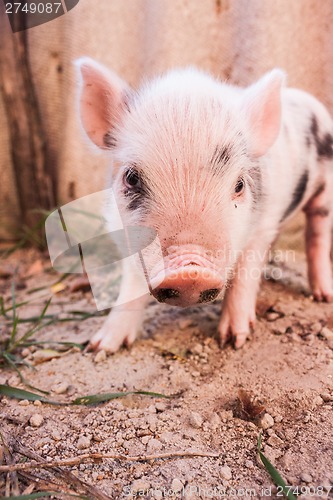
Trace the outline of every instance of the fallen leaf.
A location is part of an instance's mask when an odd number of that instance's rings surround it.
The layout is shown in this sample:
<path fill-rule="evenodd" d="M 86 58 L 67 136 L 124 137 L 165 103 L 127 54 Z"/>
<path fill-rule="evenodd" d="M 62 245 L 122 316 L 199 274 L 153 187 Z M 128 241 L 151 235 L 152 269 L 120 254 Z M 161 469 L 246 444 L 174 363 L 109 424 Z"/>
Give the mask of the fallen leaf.
<path fill-rule="evenodd" d="M 241 388 L 238 392 L 238 396 L 241 407 L 241 409 L 248 419 L 253 420 L 265 411 L 265 406 L 258 404 L 252 396 L 243 389 Z"/>
<path fill-rule="evenodd" d="M 56 294 L 66 289 L 67 285 L 63 284 L 65 283 L 59 282 L 61 283 L 57 283 L 52 286 L 51 285 L 51 290 L 53 294 Z"/>

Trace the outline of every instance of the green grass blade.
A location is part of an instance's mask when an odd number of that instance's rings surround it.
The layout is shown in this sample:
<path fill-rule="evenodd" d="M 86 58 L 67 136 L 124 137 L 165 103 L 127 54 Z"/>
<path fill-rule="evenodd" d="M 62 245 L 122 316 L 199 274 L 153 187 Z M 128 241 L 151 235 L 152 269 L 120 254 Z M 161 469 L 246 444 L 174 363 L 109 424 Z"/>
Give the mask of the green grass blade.
<path fill-rule="evenodd" d="M 276 486 L 280 486 L 285 496 L 289 500 L 297 500 L 297 498 L 290 490 L 292 489 L 287 485 L 282 477 L 275 467 L 271 463 L 261 450 L 262 434 L 260 432 L 258 439 L 258 450 L 259 456 L 265 468 L 269 474 L 272 480 Z"/>
<path fill-rule="evenodd" d="M 2 384 L 0 384 L 0 394 L 4 395 L 8 397 L 18 399 L 20 400 L 37 401 L 37 400 L 46 403 L 56 405 L 64 405 L 68 403 L 63 403 L 50 400 L 38 394 L 32 393 L 32 392 L 17 388 Z"/>
<path fill-rule="evenodd" d="M 72 401 L 72 404 L 77 405 L 84 405 L 95 404 L 108 401 L 119 398 L 125 397 L 129 395 L 145 395 L 158 398 L 168 398 L 172 397 L 163 394 L 145 391 L 126 391 L 128 392 L 108 393 L 91 395 L 79 397 Z"/>
<path fill-rule="evenodd" d="M 41 492 L 38 492 L 25 495 L 21 495 L 8 497 L 0 497 L 0 500 L 8 500 L 9 497 L 13 500 L 33 500 L 33 499 L 49 497 L 59 495 L 66 495 L 66 498 L 71 497 L 80 499 L 85 500 L 90 500 L 90 498 L 86 496 L 81 495 L 71 494 L 59 491 L 45 491 Z"/>
<path fill-rule="evenodd" d="M 6 385 L 0 384 L 0 393 L 11 398 L 20 399 L 20 400 L 25 399 L 30 401 L 34 401 L 38 400 L 42 402 L 54 405 L 87 405 L 100 403 L 130 395 L 144 395 L 159 398 L 170 398 L 173 396 L 168 396 L 163 394 L 146 391 L 134 391 L 114 393 L 108 393 L 93 395 L 81 396 L 68 403 L 50 400 L 38 394 L 27 391 Z"/>
<path fill-rule="evenodd" d="M 12 359 L 11 355 L 7 353 L 3 353 L 3 357 L 7 362 L 17 373 L 19 377 L 21 382 L 27 387 L 33 390 L 36 390 L 41 393 L 47 395 L 50 393 L 30 384 L 24 377 L 19 369 L 17 365 L 18 363 Z M 33 369 L 35 369 L 34 366 Z"/>
<path fill-rule="evenodd" d="M 55 495 L 60 494 L 60 492 L 48 491 L 38 492 L 26 495 L 11 496 L 9 497 L 13 500 L 31 500 L 39 498 L 55 496 Z M 8 500 L 8 497 L 0 497 L 0 500 Z"/>
<path fill-rule="evenodd" d="M 52 296 L 46 303 L 40 315 L 37 319 L 36 324 L 31 327 L 23 336 L 11 343 L 11 350 L 13 350 L 30 338 L 33 335 L 40 329 L 44 326 L 42 323 L 48 308 L 51 302 L 52 298 Z"/>

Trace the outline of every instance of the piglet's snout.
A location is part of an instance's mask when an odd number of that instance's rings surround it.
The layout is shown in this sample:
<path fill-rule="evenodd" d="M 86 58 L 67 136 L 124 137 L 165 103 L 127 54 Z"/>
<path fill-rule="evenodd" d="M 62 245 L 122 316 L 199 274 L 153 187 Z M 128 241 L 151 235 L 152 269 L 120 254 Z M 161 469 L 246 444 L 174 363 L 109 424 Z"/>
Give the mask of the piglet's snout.
<path fill-rule="evenodd" d="M 176 306 L 185 307 L 201 303 L 209 302 L 217 298 L 221 291 L 223 285 L 219 276 L 211 269 L 198 265 L 193 262 L 191 262 L 186 265 L 184 265 L 172 270 L 166 270 L 164 279 L 152 292 L 156 299 L 161 302 Z"/>

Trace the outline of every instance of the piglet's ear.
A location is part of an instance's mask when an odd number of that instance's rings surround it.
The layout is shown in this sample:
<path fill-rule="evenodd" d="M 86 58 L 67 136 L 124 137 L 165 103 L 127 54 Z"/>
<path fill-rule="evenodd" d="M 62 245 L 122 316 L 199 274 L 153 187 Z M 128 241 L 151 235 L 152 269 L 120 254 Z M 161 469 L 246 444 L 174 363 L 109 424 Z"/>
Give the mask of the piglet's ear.
<path fill-rule="evenodd" d="M 121 122 L 122 116 L 126 108 L 126 102 L 131 91 L 127 84 L 117 76 L 117 75 L 88 57 L 79 58 L 75 63 L 79 74 L 79 106 L 82 125 L 91 141 L 101 148 L 110 148 L 116 144 L 113 135 L 113 131 L 117 125 Z"/>
<path fill-rule="evenodd" d="M 286 77 L 284 72 L 278 69 L 275 69 L 265 75 L 257 82 L 248 88 L 245 92 L 241 105 L 242 113 L 245 118 L 249 132 L 249 152 L 252 156 L 257 157 L 264 155 L 276 140 L 280 130 L 281 120 L 281 89 L 285 82 Z"/>

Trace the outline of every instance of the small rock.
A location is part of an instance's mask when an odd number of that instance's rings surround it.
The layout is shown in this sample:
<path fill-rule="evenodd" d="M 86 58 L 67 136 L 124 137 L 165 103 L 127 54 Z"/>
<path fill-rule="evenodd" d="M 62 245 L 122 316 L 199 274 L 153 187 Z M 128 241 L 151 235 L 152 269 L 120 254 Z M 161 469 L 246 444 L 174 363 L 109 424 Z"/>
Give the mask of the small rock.
<path fill-rule="evenodd" d="M 42 402 L 39 400 L 35 400 L 33 404 L 34 404 L 34 406 L 38 407 L 42 406 Z"/>
<path fill-rule="evenodd" d="M 30 418 L 29 422 L 32 427 L 40 427 L 42 424 L 44 420 L 43 416 L 40 414 L 33 414 Z"/>
<path fill-rule="evenodd" d="M 311 483 L 312 481 L 312 476 L 309 474 L 305 472 L 304 472 L 302 473 L 301 473 L 300 477 L 301 481 L 305 482 L 306 483 Z"/>
<path fill-rule="evenodd" d="M 259 424 L 262 429 L 267 429 L 273 426 L 274 424 L 274 420 L 270 414 L 267 413 L 266 412 L 260 420 Z"/>
<path fill-rule="evenodd" d="M 104 361 L 107 359 L 106 351 L 102 349 L 103 350 L 98 351 L 94 358 L 94 361 L 96 364 Z"/>
<path fill-rule="evenodd" d="M 147 453 L 150 454 L 159 451 L 163 446 L 163 444 L 158 440 L 154 438 L 153 438 L 149 440 L 147 444 Z"/>
<path fill-rule="evenodd" d="M 61 439 L 61 435 L 58 429 L 54 428 L 53 430 L 52 428 L 51 435 L 52 439 L 56 441 L 60 441 Z"/>
<path fill-rule="evenodd" d="M 198 355 L 202 354 L 203 350 L 203 348 L 202 344 L 198 343 L 194 345 L 192 349 L 191 347 L 191 352 L 195 354 L 199 354 Z"/>
<path fill-rule="evenodd" d="M 171 490 L 176 493 L 181 492 L 184 486 L 182 482 L 182 481 L 177 478 L 174 478 L 171 484 Z"/>
<path fill-rule="evenodd" d="M 151 486 L 150 482 L 146 479 L 145 478 L 141 478 L 134 481 L 133 482 L 131 486 L 131 492 L 132 494 L 136 494 L 140 492 L 144 492 L 148 490 L 149 490 L 150 486 Z"/>
<path fill-rule="evenodd" d="M 322 328 L 322 324 L 320 322 L 317 322 L 313 323 L 310 327 L 310 331 L 314 334 L 316 335 L 319 334 Z"/>
<path fill-rule="evenodd" d="M 212 430 L 216 430 L 221 427 L 221 423 L 222 423 L 220 418 L 218 414 L 216 413 L 214 413 L 210 421 L 210 426 Z"/>
<path fill-rule="evenodd" d="M 220 470 L 220 476 L 223 478 L 221 479 L 230 480 L 232 479 L 232 474 L 231 470 L 229 466 L 223 466 Z"/>
<path fill-rule="evenodd" d="M 254 468 L 254 465 L 252 461 L 248 460 L 247 459 L 245 463 L 245 467 L 246 467 L 250 469 Z"/>
<path fill-rule="evenodd" d="M 150 440 L 150 436 L 146 435 L 147 436 L 143 436 L 141 440 L 142 444 L 146 445 L 149 441 Z"/>
<path fill-rule="evenodd" d="M 324 402 L 321 396 L 318 395 L 314 397 L 312 402 L 314 406 L 321 406 L 323 403 Z"/>
<path fill-rule="evenodd" d="M 201 427 L 203 423 L 203 419 L 201 415 L 199 413 L 195 412 L 191 412 L 189 418 L 189 422 L 191 426 L 195 428 L 199 428 Z"/>
<path fill-rule="evenodd" d="M 329 402 L 333 401 L 333 395 L 330 394 L 325 392 L 326 393 L 321 393 L 321 395 L 320 395 L 324 402 Z"/>
<path fill-rule="evenodd" d="M 22 400 L 17 403 L 21 406 L 29 406 L 29 404 L 30 404 L 28 400 Z"/>
<path fill-rule="evenodd" d="M 288 450 L 283 456 L 281 459 L 281 464 L 288 470 L 293 465 L 294 461 L 294 456 L 292 452 L 293 451 Z"/>
<path fill-rule="evenodd" d="M 283 418 L 281 415 L 276 415 L 274 418 L 275 423 L 279 423 L 282 422 Z"/>
<path fill-rule="evenodd" d="M 273 322 L 280 318 L 281 316 L 282 315 L 278 312 L 268 312 L 267 311 L 266 316 L 267 321 L 272 322 Z"/>
<path fill-rule="evenodd" d="M 80 436 L 79 440 L 78 438 L 77 447 L 79 449 L 85 449 L 90 447 L 91 443 L 91 437 L 89 436 Z"/>
<path fill-rule="evenodd" d="M 68 389 L 69 388 L 69 384 L 66 382 L 62 382 L 52 387 L 52 391 L 57 394 L 64 394 Z"/>
<path fill-rule="evenodd" d="M 160 412 L 166 411 L 167 407 L 166 403 L 162 402 L 157 402 L 155 406 L 157 411 Z"/>
<path fill-rule="evenodd" d="M 327 327 L 323 327 L 320 332 L 320 335 L 326 339 L 327 340 L 333 340 L 333 331 Z"/>
<path fill-rule="evenodd" d="M 70 384 L 68 387 L 67 391 L 67 395 L 69 396 L 73 396 L 76 392 L 77 390 L 75 386 Z"/>
<path fill-rule="evenodd" d="M 267 439 L 267 444 L 273 447 L 274 448 L 278 448 L 282 446 L 283 446 L 284 443 L 283 442 L 279 437 L 274 434 L 273 435 L 272 434 L 268 440 Z"/>

